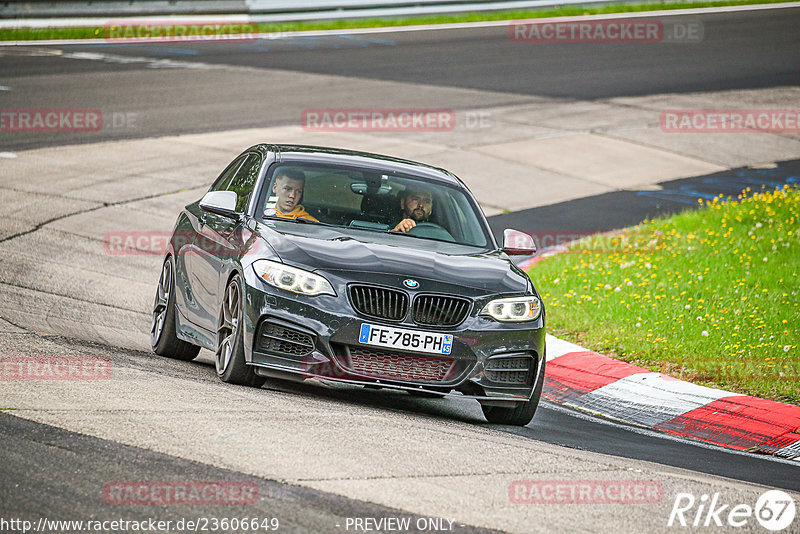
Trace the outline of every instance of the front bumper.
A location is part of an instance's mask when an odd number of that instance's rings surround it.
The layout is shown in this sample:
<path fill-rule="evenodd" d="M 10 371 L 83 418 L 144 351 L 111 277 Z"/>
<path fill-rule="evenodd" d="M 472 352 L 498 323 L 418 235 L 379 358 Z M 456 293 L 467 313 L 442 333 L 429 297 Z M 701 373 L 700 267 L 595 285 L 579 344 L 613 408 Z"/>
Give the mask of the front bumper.
<path fill-rule="evenodd" d="M 260 375 L 292 379 L 315 378 L 364 385 L 473 398 L 485 404 L 505 405 L 530 399 L 543 363 L 545 343 L 543 318 L 527 323 L 501 323 L 479 315 L 474 310 L 457 328 L 429 328 L 409 324 L 383 323 L 379 320 L 358 316 L 345 295 L 305 297 L 271 289 L 255 278 L 246 283 L 245 343 L 247 363 Z M 453 334 L 451 355 L 438 355 L 388 349 L 358 343 L 362 323 L 379 324 L 418 331 Z"/>

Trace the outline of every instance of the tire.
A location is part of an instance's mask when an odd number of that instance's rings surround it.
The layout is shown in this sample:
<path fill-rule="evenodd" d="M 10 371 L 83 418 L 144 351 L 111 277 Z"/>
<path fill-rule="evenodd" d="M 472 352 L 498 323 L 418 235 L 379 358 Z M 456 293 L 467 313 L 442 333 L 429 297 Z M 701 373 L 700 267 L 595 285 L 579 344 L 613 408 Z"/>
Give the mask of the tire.
<path fill-rule="evenodd" d="M 256 375 L 252 368 L 246 365 L 244 346 L 243 310 L 241 277 L 237 274 L 231 279 L 226 288 L 219 316 L 217 332 L 217 348 L 215 354 L 215 366 L 217 375 L 223 382 L 252 387 L 261 387 L 267 379 Z"/>
<path fill-rule="evenodd" d="M 174 265 L 172 257 L 168 256 L 164 262 L 155 298 L 151 323 L 151 348 L 158 355 L 175 359 L 187 361 L 193 360 L 199 353 L 200 347 L 179 339 L 176 334 Z"/>
<path fill-rule="evenodd" d="M 544 356 L 538 374 L 537 381 L 531 399 L 512 408 L 493 406 L 481 406 L 483 412 L 485 417 L 489 423 L 518 426 L 526 426 L 533 418 L 537 409 L 541 396 L 543 384 L 545 365 Z"/>

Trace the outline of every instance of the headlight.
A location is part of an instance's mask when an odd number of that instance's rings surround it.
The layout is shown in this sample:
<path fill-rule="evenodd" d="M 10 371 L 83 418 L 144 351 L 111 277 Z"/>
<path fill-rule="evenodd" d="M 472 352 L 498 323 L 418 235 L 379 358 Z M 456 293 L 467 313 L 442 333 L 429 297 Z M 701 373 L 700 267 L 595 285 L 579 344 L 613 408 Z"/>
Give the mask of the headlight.
<path fill-rule="evenodd" d="M 506 322 L 515 322 L 532 321 L 539 317 L 541 310 L 541 302 L 536 296 L 526 296 L 520 297 L 497 299 L 492 301 L 485 306 L 481 312 L 482 315 L 488 315 L 499 321 Z"/>
<path fill-rule="evenodd" d="M 317 295 L 326 294 L 335 296 L 335 292 L 328 280 L 323 277 L 304 270 L 273 261 L 261 259 L 256 261 L 252 264 L 254 270 L 259 277 L 267 283 L 277 288 L 306 295 Z"/>

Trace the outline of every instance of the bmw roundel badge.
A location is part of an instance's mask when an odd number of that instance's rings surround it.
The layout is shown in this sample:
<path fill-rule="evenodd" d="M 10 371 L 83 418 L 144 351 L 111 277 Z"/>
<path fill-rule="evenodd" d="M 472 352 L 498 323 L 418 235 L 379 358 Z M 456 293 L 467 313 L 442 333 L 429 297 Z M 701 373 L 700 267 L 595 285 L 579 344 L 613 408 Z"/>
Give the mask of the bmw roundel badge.
<path fill-rule="evenodd" d="M 407 287 L 411 289 L 415 289 L 419 287 L 419 282 L 415 280 L 411 279 L 407 279 L 403 281 L 403 284 Z"/>

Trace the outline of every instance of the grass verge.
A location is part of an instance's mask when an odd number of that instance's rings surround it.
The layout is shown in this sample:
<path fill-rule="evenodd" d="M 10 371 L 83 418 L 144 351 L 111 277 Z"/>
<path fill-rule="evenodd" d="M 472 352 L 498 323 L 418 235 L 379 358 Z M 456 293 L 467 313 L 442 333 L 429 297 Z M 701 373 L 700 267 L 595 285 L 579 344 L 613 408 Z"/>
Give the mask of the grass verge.
<path fill-rule="evenodd" d="M 613 235 L 586 237 L 567 252 L 540 260 L 529 272 L 545 302 L 549 332 L 601 353 L 687 381 L 800 405 L 800 310 L 798 306 L 800 256 L 800 190 L 786 186 L 782 189 L 743 192 L 735 199 L 716 198 L 705 202 L 698 211 L 687 211 L 671 217 L 651 220 Z"/>
<path fill-rule="evenodd" d="M 581 6 L 534 10 L 487 12 L 479 12 L 450 15 L 437 15 L 403 18 L 334 20 L 326 21 L 255 24 L 258 33 L 279 33 L 293 31 L 331 30 L 432 24 L 439 24 L 540 18 L 649 11 L 764 4 L 793 2 L 797 0 L 721 0 L 719 1 L 685 2 L 658 2 L 638 4 L 623 4 L 589 8 Z M 109 27 L 100 26 L 82 27 L 17 28 L 0 28 L 0 41 L 50 40 L 63 39 L 96 39 L 102 42 L 109 34 Z M 185 24 L 190 18 L 181 21 Z"/>

